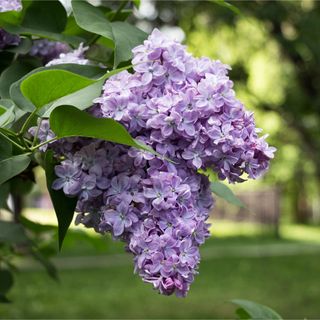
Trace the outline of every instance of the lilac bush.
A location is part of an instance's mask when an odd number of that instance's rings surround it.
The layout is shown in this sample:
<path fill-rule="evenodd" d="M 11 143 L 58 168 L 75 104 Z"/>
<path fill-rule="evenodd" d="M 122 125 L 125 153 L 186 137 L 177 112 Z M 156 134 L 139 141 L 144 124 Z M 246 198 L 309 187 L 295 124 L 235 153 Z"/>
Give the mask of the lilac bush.
<path fill-rule="evenodd" d="M 151 283 L 160 293 L 168 295 L 174 293 L 178 296 L 185 296 L 197 272 L 200 259 L 199 247 L 209 235 L 208 215 L 214 203 L 208 178 L 199 173 L 199 169 L 205 170 L 210 168 L 216 172 L 219 178 L 234 183 L 261 176 L 267 169 L 275 149 L 266 143 L 265 138 L 258 135 L 261 130 L 256 129 L 252 113 L 247 111 L 235 95 L 232 82 L 227 75 L 229 67 L 218 61 L 213 61 L 207 58 L 196 58 L 187 52 L 184 46 L 168 39 L 158 30 L 154 30 L 144 44 L 133 49 L 133 74 L 124 71 L 106 80 L 101 97 L 97 98 L 88 112 L 97 117 L 112 118 L 124 125 L 132 136 L 155 150 L 164 157 L 159 158 L 148 152 L 109 142 L 84 138 L 63 139 L 49 144 L 58 159 L 63 159 L 55 169 L 57 177 L 52 187 L 78 199 L 76 223 L 81 223 L 102 234 L 110 232 L 114 238 L 125 242 L 127 251 L 133 253 L 135 270 L 145 282 Z M 42 141 L 55 136 L 44 119 L 37 137 Z M 53 65 L 65 60 L 68 55 L 61 54 L 59 60 L 53 60 L 47 65 Z M 84 57 L 78 54 L 78 63 L 82 64 Z M 80 48 L 81 53 L 86 48 Z"/>

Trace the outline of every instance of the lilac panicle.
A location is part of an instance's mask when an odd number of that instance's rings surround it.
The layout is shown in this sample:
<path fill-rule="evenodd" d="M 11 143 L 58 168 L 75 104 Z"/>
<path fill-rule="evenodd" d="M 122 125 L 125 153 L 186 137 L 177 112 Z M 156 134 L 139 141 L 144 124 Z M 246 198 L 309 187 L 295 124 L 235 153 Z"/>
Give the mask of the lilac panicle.
<path fill-rule="evenodd" d="M 140 150 L 99 140 L 78 138 L 60 140 L 50 144 L 56 155 L 65 158 L 56 168 L 57 178 L 53 185 L 53 189 L 62 189 L 66 195 L 78 197 L 76 222 L 92 228 L 97 232 L 104 234 L 108 232 L 115 238 L 126 242 L 128 251 L 133 254 L 136 273 L 162 294 L 182 296 L 186 295 L 197 272 L 200 259 L 199 248 L 209 235 L 208 217 L 214 203 L 208 178 L 197 171 L 211 167 L 222 180 L 226 179 L 230 182 L 242 182 L 246 177 L 256 178 L 266 171 L 275 149 L 267 144 L 264 137 L 259 137 L 252 113 L 248 112 L 236 97 L 228 72 L 229 67 L 218 61 L 212 61 L 207 58 L 194 58 L 180 43 L 166 39 L 157 28 L 143 44 L 133 49 L 134 73 L 122 72 L 108 79 L 104 86 L 103 92 L 89 112 L 98 117 L 112 118 L 122 123 L 131 135 L 175 162 L 171 163 Z M 44 121 L 44 128 L 39 136 L 40 140 L 51 136 L 50 129 Z"/>
<path fill-rule="evenodd" d="M 58 57 L 50 61 L 46 64 L 46 66 L 50 66 L 60 64 L 65 64 L 72 63 L 76 64 L 85 65 L 91 64 L 90 60 L 86 59 L 85 56 L 85 52 L 90 48 L 88 47 L 84 47 L 82 43 L 81 43 L 79 47 L 76 49 L 70 52 L 68 52 L 68 50 L 61 52 Z M 61 49 L 61 47 L 58 48 Z"/>
<path fill-rule="evenodd" d="M 32 46 L 30 50 L 30 55 L 32 56 L 36 56 L 42 59 L 44 63 L 45 64 L 54 59 L 60 58 L 59 57 L 61 53 L 65 54 L 70 51 L 70 47 L 67 44 L 59 42 L 47 40 L 48 39 L 41 39 L 33 41 L 33 46 Z"/>
<path fill-rule="evenodd" d="M 0 0 L 0 12 L 16 11 L 20 11 L 22 9 L 22 5 L 21 0 Z"/>
<path fill-rule="evenodd" d="M 20 37 L 16 35 L 9 33 L 3 29 L 0 28 L 0 50 L 11 46 L 15 46 L 19 45 L 20 41 Z"/>

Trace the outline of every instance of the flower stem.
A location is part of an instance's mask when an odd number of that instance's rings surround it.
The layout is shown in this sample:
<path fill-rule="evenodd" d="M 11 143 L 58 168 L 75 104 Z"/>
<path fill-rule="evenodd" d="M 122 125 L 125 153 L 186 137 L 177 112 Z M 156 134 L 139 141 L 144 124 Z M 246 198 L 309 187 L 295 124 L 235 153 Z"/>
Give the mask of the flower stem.
<path fill-rule="evenodd" d="M 17 143 L 2 132 L 0 130 L 0 135 L 4 138 L 10 142 L 18 148 L 23 151 L 27 151 L 27 149 L 19 144 Z"/>
<path fill-rule="evenodd" d="M 43 142 L 37 145 L 30 148 L 31 151 L 33 151 L 45 145 L 55 141 L 59 139 L 58 137 L 55 137 L 51 139 Z"/>

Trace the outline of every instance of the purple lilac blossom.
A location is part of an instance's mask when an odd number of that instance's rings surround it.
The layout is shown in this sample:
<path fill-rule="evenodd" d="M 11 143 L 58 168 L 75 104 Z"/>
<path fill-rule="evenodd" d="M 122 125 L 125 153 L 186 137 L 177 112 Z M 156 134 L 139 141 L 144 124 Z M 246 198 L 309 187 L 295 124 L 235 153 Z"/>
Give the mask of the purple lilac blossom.
<path fill-rule="evenodd" d="M 209 235 L 208 217 L 214 203 L 208 178 L 199 173 L 198 169 L 212 168 L 222 180 L 227 179 L 231 182 L 242 182 L 244 174 L 251 178 L 256 178 L 266 171 L 275 149 L 268 146 L 264 138 L 259 136 L 252 116 L 236 98 L 228 74 L 228 67 L 219 61 L 212 61 L 207 58 L 193 58 L 180 43 L 166 39 L 158 30 L 154 30 L 144 44 L 133 49 L 134 74 L 123 71 L 107 80 L 102 94 L 89 111 L 92 115 L 115 119 L 121 122 L 133 136 L 174 161 L 173 163 L 155 157 L 149 153 L 132 148 L 103 141 L 81 138 L 65 139 L 50 144 L 56 155 L 65 159 L 56 168 L 57 179 L 53 184 L 53 189 L 63 189 L 66 195 L 78 197 L 76 222 L 92 228 L 99 233 L 111 233 L 114 238 L 126 242 L 128 251 L 134 255 L 135 272 L 162 294 L 182 296 L 186 295 L 197 271 L 200 260 L 199 247 Z M 44 130 L 40 141 L 49 130 Z"/>
<path fill-rule="evenodd" d="M 22 5 L 21 0 L 0 0 L 0 12 L 16 11 L 20 11 L 22 9 Z"/>
<path fill-rule="evenodd" d="M 48 39 L 40 39 L 34 41 L 32 46 L 30 50 L 30 55 L 32 56 L 36 56 L 42 59 L 44 64 L 45 64 L 54 59 L 55 59 L 59 58 L 60 54 L 64 53 L 64 54 L 70 51 L 70 47 L 67 44 L 59 42 L 47 40 Z"/>
<path fill-rule="evenodd" d="M 76 49 L 70 52 L 64 53 L 64 52 L 59 54 L 57 58 L 50 61 L 46 64 L 46 66 L 50 66 L 60 64 L 65 64 L 72 63 L 76 64 L 85 65 L 91 64 L 93 63 L 89 60 L 85 58 L 85 52 L 90 48 L 88 47 L 84 47 L 82 43 L 81 43 L 79 47 Z"/>
<path fill-rule="evenodd" d="M 19 45 L 20 41 L 20 37 L 16 35 L 9 33 L 3 29 L 0 28 L 0 50 L 11 46 L 15 46 Z"/>

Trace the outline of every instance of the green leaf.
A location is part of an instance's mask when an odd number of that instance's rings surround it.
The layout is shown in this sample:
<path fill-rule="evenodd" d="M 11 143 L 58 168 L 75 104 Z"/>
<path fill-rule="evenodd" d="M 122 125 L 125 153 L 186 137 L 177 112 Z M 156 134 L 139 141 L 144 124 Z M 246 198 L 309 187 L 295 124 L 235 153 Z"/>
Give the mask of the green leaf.
<path fill-rule="evenodd" d="M 6 243 L 10 244 L 19 243 L 23 243 L 28 241 L 28 239 L 24 231 L 23 227 L 19 224 L 11 222 L 5 221 L 0 221 L 0 243 Z"/>
<path fill-rule="evenodd" d="M 13 276 L 11 272 L 8 270 L 0 270 L 0 294 L 2 295 L 6 295 L 11 288 L 14 282 Z"/>
<path fill-rule="evenodd" d="M 133 0 L 133 4 L 138 8 L 140 7 L 141 1 L 142 0 Z"/>
<path fill-rule="evenodd" d="M 30 28 L 19 25 L 14 25 L 8 24 L 6 25 L 5 26 L 5 30 L 11 33 L 27 36 L 34 36 L 42 38 L 46 38 L 50 40 L 64 42 L 69 44 L 74 47 L 79 47 L 80 43 L 85 41 L 84 39 L 77 36 L 67 35 L 60 33 L 51 32 L 40 29 L 40 30 Z"/>
<path fill-rule="evenodd" d="M 27 168 L 31 161 L 29 154 L 22 154 L 20 155 L 12 156 L 1 161 L 0 162 L 0 185 L 14 177 L 22 172 Z"/>
<path fill-rule="evenodd" d="M 276 319 L 281 320 L 282 318 L 279 314 L 270 308 L 266 306 L 247 300 L 246 300 L 237 299 L 229 301 L 236 305 L 240 307 L 240 311 L 239 308 L 237 313 L 240 317 L 240 319 L 253 319 L 253 320 L 257 319 L 261 320 L 262 319 Z"/>
<path fill-rule="evenodd" d="M 72 0 L 73 11 L 76 19 L 76 21 L 80 27 L 86 30 L 102 36 L 109 40 L 109 47 L 114 47 L 114 67 L 118 66 L 120 62 L 127 61 L 132 58 L 132 54 L 131 50 L 136 46 L 142 43 L 147 38 L 147 34 L 134 26 L 123 21 L 110 22 L 104 14 L 99 8 L 93 6 L 86 2 L 82 1 Z"/>
<path fill-rule="evenodd" d="M 10 157 L 12 154 L 12 144 L 6 139 L 2 136 L 0 136 L 0 161 Z"/>
<path fill-rule="evenodd" d="M 16 61 L 3 71 L 0 77 L 0 95 L 2 99 L 5 99 L 10 98 L 10 88 L 11 84 L 15 82 L 25 75 L 37 66 L 34 60 L 29 60 L 31 61 Z"/>
<path fill-rule="evenodd" d="M 241 201 L 241 200 L 237 198 L 229 187 L 222 183 L 217 181 L 215 181 L 211 183 L 211 191 L 228 202 L 236 206 L 242 207 L 246 207 L 245 206 Z"/>
<path fill-rule="evenodd" d="M 210 2 L 214 3 L 222 7 L 224 7 L 230 10 L 234 13 L 238 15 L 242 14 L 241 13 L 240 9 L 233 5 L 228 2 L 227 2 L 224 0 L 210 0 Z"/>
<path fill-rule="evenodd" d="M 21 40 L 18 46 L 14 46 L 10 48 L 7 48 L 6 51 L 21 54 L 25 54 L 29 53 L 30 50 L 32 46 L 32 42 L 30 38 L 21 38 Z"/>
<path fill-rule="evenodd" d="M 37 68 L 10 86 L 10 94 L 12 99 L 20 108 L 32 112 L 35 106 L 23 95 L 20 89 L 22 82 L 30 77 L 34 74 L 50 70 L 65 70 L 90 79 L 92 84 L 85 88 L 67 95 L 49 103 L 40 110 L 39 110 L 38 114 L 42 115 L 49 116 L 51 111 L 57 106 L 62 105 L 72 105 L 82 109 L 86 108 L 92 105 L 92 100 L 100 95 L 103 84 L 106 79 L 120 72 L 131 68 L 131 65 L 111 71 L 106 73 L 106 70 L 95 66 L 71 64 L 61 64 L 56 66 Z M 50 90 L 47 88 L 43 88 L 45 91 Z"/>
<path fill-rule="evenodd" d="M 98 8 L 84 1 L 74 0 L 72 2 L 73 13 L 75 17 L 77 24 L 83 29 L 88 31 L 102 36 L 109 40 L 110 40 L 110 46 L 114 42 L 114 38 L 111 23 L 107 19 L 103 12 Z"/>
<path fill-rule="evenodd" d="M 25 97 L 29 99 L 34 105 L 38 110 L 47 104 L 60 98 L 84 88 L 95 82 L 94 80 L 87 78 L 65 70 L 46 70 L 33 74 L 21 82 L 21 91 Z"/>
<path fill-rule="evenodd" d="M 55 32 L 59 33 L 63 31 L 66 25 L 67 21 L 67 17 L 66 12 L 62 4 L 57 0 L 46 1 L 42 0 L 36 0 L 38 1 L 33 1 L 26 11 L 22 24 L 23 27 L 25 27 L 37 30 L 41 30 L 51 32 Z"/>
<path fill-rule="evenodd" d="M 51 187 L 53 182 L 56 178 L 54 171 L 55 162 L 54 162 L 52 150 L 48 150 L 45 155 L 45 170 L 46 176 L 47 186 L 54 208 L 57 217 L 58 223 L 59 247 L 60 251 L 65 237 L 68 229 L 72 221 L 77 202 L 77 198 L 70 198 L 65 195 L 62 190 L 53 190 Z"/>
<path fill-rule="evenodd" d="M 244 320 L 248 320 L 250 319 L 250 315 L 243 309 L 241 308 L 237 308 L 236 311 L 237 316 L 238 314 L 239 319 Z"/>
<path fill-rule="evenodd" d="M 7 208 L 7 200 L 9 196 L 10 187 L 9 183 L 5 183 L 0 186 L 0 209 L 3 208 Z"/>
<path fill-rule="evenodd" d="M 43 117 L 49 117 L 52 111 L 57 107 L 63 105 L 68 105 L 76 107 L 80 110 L 83 110 L 93 105 L 93 100 L 101 95 L 102 87 L 104 83 L 104 80 L 99 80 L 101 81 L 96 82 L 89 86 L 73 93 L 69 95 L 63 97 L 44 107 L 41 113 L 43 112 Z"/>
<path fill-rule="evenodd" d="M 112 23 L 112 27 L 114 38 L 115 43 L 114 56 L 114 67 L 118 66 L 120 62 L 127 61 L 132 58 L 132 49 L 143 42 L 147 38 L 147 34 L 134 26 L 126 22 L 117 21 Z"/>
<path fill-rule="evenodd" d="M 71 64 L 63 64 L 47 67 L 41 67 L 33 70 L 23 77 L 17 81 L 12 84 L 10 88 L 10 96 L 13 101 L 22 109 L 30 112 L 34 110 L 34 105 L 27 99 L 23 95 L 20 89 L 21 83 L 26 79 L 32 75 L 42 71 L 53 70 L 60 70 L 60 69 L 68 71 L 87 77 L 94 79 L 98 79 L 100 77 L 105 74 L 105 70 L 100 68 L 96 66 L 83 65 Z"/>
<path fill-rule="evenodd" d="M 9 109 L 3 108 L 0 100 L 0 127 L 4 127 L 8 125 L 13 122 L 15 118 L 14 109 L 15 107 L 13 106 Z"/>
<path fill-rule="evenodd" d="M 52 130 L 57 136 L 58 138 L 71 137 L 87 137 L 110 141 L 112 142 L 131 146 L 151 152 L 151 149 L 132 138 L 125 128 L 121 124 L 114 120 L 109 118 L 97 118 L 92 116 L 86 112 L 78 110 L 77 108 L 70 106 L 61 106 L 53 110 L 50 117 L 50 126 Z"/>

